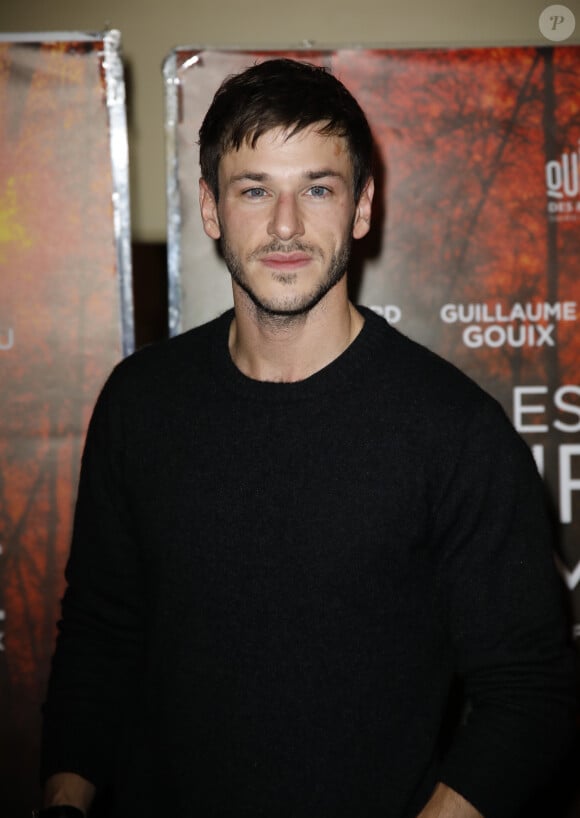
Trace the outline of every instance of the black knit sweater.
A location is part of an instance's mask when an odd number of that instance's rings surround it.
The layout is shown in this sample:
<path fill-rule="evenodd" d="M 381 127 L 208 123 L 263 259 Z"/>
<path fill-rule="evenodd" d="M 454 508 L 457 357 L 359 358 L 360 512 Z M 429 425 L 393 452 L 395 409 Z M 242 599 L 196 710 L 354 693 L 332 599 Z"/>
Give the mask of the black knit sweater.
<path fill-rule="evenodd" d="M 85 448 L 63 614 L 45 712 L 43 773 L 75 771 L 102 787 L 114 787 L 118 814 L 121 818 L 251 816 L 282 818 L 405 818 L 417 815 L 438 779 L 460 792 L 489 818 L 510 816 L 560 754 L 571 725 L 570 657 L 565 641 L 539 479 L 529 452 L 495 401 L 450 365 L 399 334 L 371 312 L 364 310 L 365 326 L 354 342 L 334 363 L 299 383 L 258 382 L 241 375 L 228 356 L 227 337 L 232 314 L 126 359 L 111 375 L 96 405 Z M 462 678 L 469 707 L 447 753 L 440 738 L 453 677 Z"/>

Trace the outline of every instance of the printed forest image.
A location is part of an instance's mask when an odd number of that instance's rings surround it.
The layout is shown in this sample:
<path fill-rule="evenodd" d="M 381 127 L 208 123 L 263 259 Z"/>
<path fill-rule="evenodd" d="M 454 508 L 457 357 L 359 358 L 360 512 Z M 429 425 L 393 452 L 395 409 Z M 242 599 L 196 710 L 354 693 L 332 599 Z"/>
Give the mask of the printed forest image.
<path fill-rule="evenodd" d="M 385 288 L 402 310 L 409 333 L 431 345 L 466 368 L 484 373 L 488 386 L 506 400 L 510 383 L 557 376 L 576 359 L 574 321 L 555 327 L 551 334 L 519 326 L 506 333 L 508 344 L 481 344 L 474 333 L 470 344 L 456 349 L 456 332 L 448 332 L 437 307 L 450 303 L 499 305 L 504 316 L 516 303 L 537 305 L 528 311 L 533 323 L 545 323 L 542 304 L 573 300 L 578 294 L 575 272 L 578 263 L 580 206 L 564 216 L 547 208 L 560 200 L 547 198 L 545 165 L 571 149 L 569 189 L 578 201 L 578 140 L 580 136 L 580 98 L 576 85 L 580 53 L 572 49 L 506 49 L 457 52 L 389 53 L 386 71 L 383 57 L 366 61 L 366 76 L 356 91 L 369 113 L 386 162 Z"/>
<path fill-rule="evenodd" d="M 0 44 L 0 360 L 2 387 L 0 391 L 0 611 L 0 747 L 0 814 L 8 816 L 26 815 L 37 802 L 40 711 L 64 583 L 63 570 L 69 546 L 81 448 L 91 408 L 106 374 L 121 355 L 120 319 L 112 218 L 109 141 L 102 71 L 102 43 L 4 44 Z"/>

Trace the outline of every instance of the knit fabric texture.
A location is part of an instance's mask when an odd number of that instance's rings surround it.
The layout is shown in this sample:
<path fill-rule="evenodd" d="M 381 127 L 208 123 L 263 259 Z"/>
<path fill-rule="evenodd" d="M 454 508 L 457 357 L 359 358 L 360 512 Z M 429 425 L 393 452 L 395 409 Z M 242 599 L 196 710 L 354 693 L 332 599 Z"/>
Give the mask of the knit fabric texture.
<path fill-rule="evenodd" d="M 296 383 L 256 382 L 234 366 L 226 346 L 232 312 L 167 342 L 141 350 L 117 366 L 100 395 L 90 425 L 83 460 L 62 620 L 44 714 L 43 775 L 66 770 L 81 774 L 102 788 L 113 788 L 118 818 L 165 816 L 309 818 L 414 818 L 439 779 L 451 785 L 489 818 L 508 818 L 557 762 L 572 725 L 572 677 L 541 484 L 532 457 L 497 403 L 457 369 L 399 333 L 371 311 L 360 308 L 366 323 L 344 354 L 315 375 Z M 459 679 L 467 702 L 452 737 L 445 730 L 450 690 Z"/>

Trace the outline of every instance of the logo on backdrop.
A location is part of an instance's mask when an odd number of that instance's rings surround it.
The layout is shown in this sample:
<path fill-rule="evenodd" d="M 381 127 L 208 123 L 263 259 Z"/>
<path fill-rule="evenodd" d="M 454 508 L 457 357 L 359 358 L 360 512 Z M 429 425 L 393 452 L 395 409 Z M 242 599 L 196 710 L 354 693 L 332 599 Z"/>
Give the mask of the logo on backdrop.
<path fill-rule="evenodd" d="M 559 158 L 548 161 L 545 166 L 545 179 L 547 199 L 547 210 L 551 220 L 562 221 L 574 221 L 580 217 L 580 140 L 575 150 L 564 150 Z"/>
<path fill-rule="evenodd" d="M 577 303 L 573 301 L 551 302 L 516 302 L 509 308 L 500 303 L 450 303 L 443 306 L 440 311 L 441 322 L 462 325 L 462 340 L 465 346 L 473 349 L 483 347 L 495 348 L 508 347 L 554 347 L 557 343 L 556 329 L 558 322 L 569 322 L 577 320 Z"/>
<path fill-rule="evenodd" d="M 387 320 L 391 324 L 395 324 L 400 322 L 402 317 L 401 309 L 395 305 L 386 305 L 382 306 L 378 305 L 371 305 L 370 309 Z"/>

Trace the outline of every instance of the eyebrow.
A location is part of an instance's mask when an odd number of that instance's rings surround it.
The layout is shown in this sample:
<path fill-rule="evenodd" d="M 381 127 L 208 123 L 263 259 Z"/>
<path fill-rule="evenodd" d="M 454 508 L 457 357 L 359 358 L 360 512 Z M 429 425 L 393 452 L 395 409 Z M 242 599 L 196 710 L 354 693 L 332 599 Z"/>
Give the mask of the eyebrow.
<path fill-rule="evenodd" d="M 310 171 L 305 174 L 306 178 L 313 180 L 330 177 L 331 178 L 337 178 L 346 181 L 344 175 L 338 171 L 334 171 L 330 169 L 322 169 L 318 171 Z"/>
<path fill-rule="evenodd" d="M 325 178 L 337 178 L 347 183 L 343 173 L 325 168 L 318 170 L 308 171 L 303 174 L 304 178 L 310 181 L 314 181 Z M 229 183 L 233 183 L 243 181 L 266 182 L 272 178 L 269 174 L 249 171 L 243 171 L 230 177 Z"/>

